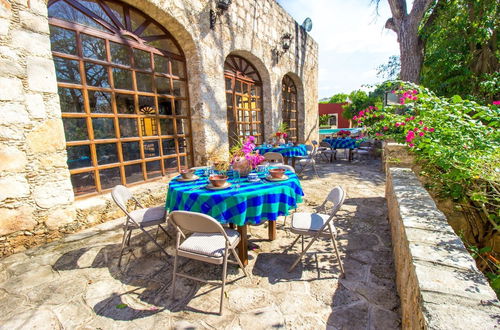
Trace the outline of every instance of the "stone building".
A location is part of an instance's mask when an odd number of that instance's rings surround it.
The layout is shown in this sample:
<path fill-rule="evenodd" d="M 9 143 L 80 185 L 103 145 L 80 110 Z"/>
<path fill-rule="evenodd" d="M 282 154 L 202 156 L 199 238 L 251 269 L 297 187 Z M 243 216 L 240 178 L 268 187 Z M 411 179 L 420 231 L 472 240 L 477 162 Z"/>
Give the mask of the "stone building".
<path fill-rule="evenodd" d="M 256 135 L 259 141 L 267 140 L 281 122 L 287 122 L 293 139 L 303 142 L 317 137 L 317 104 L 318 46 L 302 27 L 273 0 L 233 0 L 226 10 L 219 9 L 219 1 L 203 0 L 49 0 L 0 0 L 0 244 L 1 254 L 8 254 L 52 237 L 118 216 L 109 198 L 109 190 L 116 184 L 130 185 L 146 204 L 160 203 L 164 200 L 166 181 L 181 168 L 205 164 L 211 152 L 226 154 L 232 141 L 248 135 Z M 282 45 L 287 42 L 291 43 L 288 51 Z"/>

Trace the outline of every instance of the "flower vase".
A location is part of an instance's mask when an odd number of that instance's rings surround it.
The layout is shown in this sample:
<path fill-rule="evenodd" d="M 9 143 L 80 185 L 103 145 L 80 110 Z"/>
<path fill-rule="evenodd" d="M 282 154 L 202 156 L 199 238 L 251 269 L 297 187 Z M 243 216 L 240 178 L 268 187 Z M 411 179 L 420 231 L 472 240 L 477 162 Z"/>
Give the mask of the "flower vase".
<path fill-rule="evenodd" d="M 247 177 L 249 173 L 250 173 L 252 169 L 248 160 L 244 158 L 243 158 L 233 162 L 233 170 L 235 170 L 239 172 L 240 173 L 240 177 Z"/>

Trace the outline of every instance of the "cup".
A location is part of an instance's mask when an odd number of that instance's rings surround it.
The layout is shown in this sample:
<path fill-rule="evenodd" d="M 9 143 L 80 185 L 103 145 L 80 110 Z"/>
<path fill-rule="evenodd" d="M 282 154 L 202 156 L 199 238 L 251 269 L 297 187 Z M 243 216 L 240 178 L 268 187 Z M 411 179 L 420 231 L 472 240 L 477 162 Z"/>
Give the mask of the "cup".
<path fill-rule="evenodd" d="M 251 172 L 250 174 L 249 172 L 247 179 L 248 177 L 248 181 L 252 182 L 254 181 L 258 181 L 259 179 L 258 174 L 256 173 Z"/>

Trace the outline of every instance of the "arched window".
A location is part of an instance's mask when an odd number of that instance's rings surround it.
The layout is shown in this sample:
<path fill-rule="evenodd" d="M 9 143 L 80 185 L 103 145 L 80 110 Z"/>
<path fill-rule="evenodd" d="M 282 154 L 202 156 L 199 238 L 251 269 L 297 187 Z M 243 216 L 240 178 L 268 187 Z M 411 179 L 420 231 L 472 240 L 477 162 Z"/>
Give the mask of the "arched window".
<path fill-rule="evenodd" d="M 129 185 L 138 182 L 154 179 L 191 165 L 191 140 L 185 59 L 177 42 L 162 26 L 133 7 L 117 1 L 89 0 L 51 0 L 48 6 L 52 52 L 55 64 L 61 108 L 67 144 L 68 163 L 75 195 L 101 192 L 118 184 Z"/>
<path fill-rule="evenodd" d="M 226 58 L 224 67 L 227 110 L 228 119 L 227 120 L 230 146 L 234 145 L 237 141 L 242 140 L 251 135 L 255 137 L 258 144 L 262 143 L 264 139 L 264 131 L 262 113 L 262 85 L 260 76 L 254 66 L 240 56 L 231 55 Z"/>
<path fill-rule="evenodd" d="M 293 141 L 297 141 L 298 137 L 298 125 L 297 98 L 297 90 L 295 84 L 291 78 L 287 75 L 285 75 L 282 81 L 282 113 L 283 123 L 287 124 L 288 128 L 288 139 Z"/>

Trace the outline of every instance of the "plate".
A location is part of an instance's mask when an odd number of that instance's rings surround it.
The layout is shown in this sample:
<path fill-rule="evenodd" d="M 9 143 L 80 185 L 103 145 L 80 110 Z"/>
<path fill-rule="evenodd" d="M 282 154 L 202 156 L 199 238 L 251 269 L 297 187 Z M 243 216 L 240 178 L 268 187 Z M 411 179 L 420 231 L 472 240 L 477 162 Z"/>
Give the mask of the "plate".
<path fill-rule="evenodd" d="M 214 186 L 210 183 L 205 186 L 207 188 L 205 189 L 214 190 L 221 190 L 229 188 L 231 185 L 231 183 L 227 182 L 221 187 L 216 187 Z"/>
<path fill-rule="evenodd" d="M 274 178 L 270 175 L 265 178 L 270 181 L 275 181 L 275 182 L 288 180 L 290 178 L 286 175 L 282 175 L 284 176 L 281 178 Z"/>
<path fill-rule="evenodd" d="M 177 178 L 177 181 L 184 182 L 189 182 L 198 180 L 200 177 L 196 175 L 193 175 L 193 177 L 189 179 L 185 179 L 181 177 Z"/>

